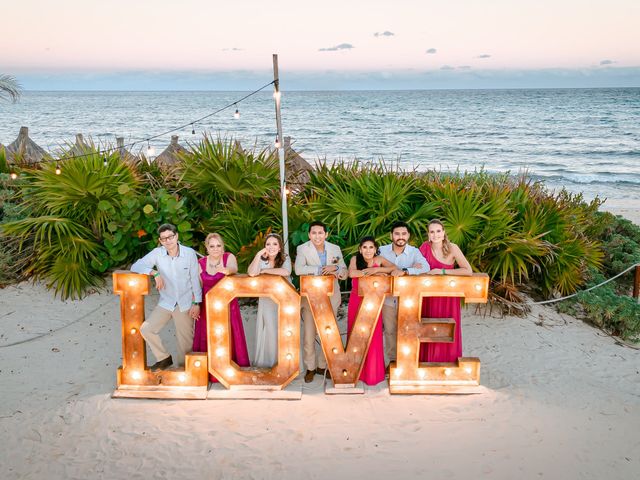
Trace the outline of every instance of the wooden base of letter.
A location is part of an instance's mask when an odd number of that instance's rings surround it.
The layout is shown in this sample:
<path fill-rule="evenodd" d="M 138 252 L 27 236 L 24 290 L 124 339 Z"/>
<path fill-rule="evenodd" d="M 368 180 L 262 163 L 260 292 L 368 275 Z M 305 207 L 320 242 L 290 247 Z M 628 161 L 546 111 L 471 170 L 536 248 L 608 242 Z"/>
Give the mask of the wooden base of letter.
<path fill-rule="evenodd" d="M 415 372 L 405 372 L 396 366 L 396 362 L 390 363 L 389 393 L 394 394 L 469 394 L 484 393 L 484 388 L 479 385 L 480 375 L 480 359 L 472 357 L 460 357 L 456 363 L 420 363 Z"/>
<path fill-rule="evenodd" d="M 290 383 L 284 389 L 266 389 L 262 386 L 244 385 L 233 385 L 228 389 L 219 383 L 213 383 L 207 394 L 207 399 L 212 400 L 247 399 L 290 400 L 300 400 L 302 397 L 302 382 L 298 379 Z"/>

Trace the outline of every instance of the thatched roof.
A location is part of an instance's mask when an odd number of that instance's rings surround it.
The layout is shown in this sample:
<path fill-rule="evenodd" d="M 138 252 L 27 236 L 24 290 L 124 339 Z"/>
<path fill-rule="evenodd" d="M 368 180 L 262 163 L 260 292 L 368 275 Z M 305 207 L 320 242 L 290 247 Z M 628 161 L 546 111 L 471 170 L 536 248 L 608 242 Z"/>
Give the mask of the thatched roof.
<path fill-rule="evenodd" d="M 119 154 L 121 160 L 128 163 L 136 163 L 140 161 L 140 158 L 134 155 L 127 150 L 124 146 L 124 137 L 116 137 L 117 146 L 117 150 Z"/>
<path fill-rule="evenodd" d="M 85 142 L 84 138 L 82 133 L 76 134 L 76 139 L 75 144 L 65 154 L 71 157 L 74 156 L 81 156 L 86 154 L 92 151 L 92 147 Z"/>
<path fill-rule="evenodd" d="M 161 154 L 156 157 L 155 161 L 159 166 L 164 167 L 169 167 L 174 165 L 179 162 L 179 158 L 178 154 L 186 152 L 185 148 L 178 144 L 178 136 L 174 134 L 171 138 L 171 143 Z"/>
<path fill-rule="evenodd" d="M 44 158 L 49 156 L 46 151 L 29 138 L 28 131 L 28 127 L 22 126 L 20 130 L 19 134 L 16 140 L 6 147 L 7 162 L 10 164 L 35 165 L 42 161 Z"/>
<path fill-rule="evenodd" d="M 286 182 L 292 192 L 301 191 L 308 182 L 309 182 L 310 178 L 309 172 L 313 170 L 313 168 L 304 158 L 291 148 L 291 137 L 286 136 L 284 139 L 285 161 L 286 173 Z"/>

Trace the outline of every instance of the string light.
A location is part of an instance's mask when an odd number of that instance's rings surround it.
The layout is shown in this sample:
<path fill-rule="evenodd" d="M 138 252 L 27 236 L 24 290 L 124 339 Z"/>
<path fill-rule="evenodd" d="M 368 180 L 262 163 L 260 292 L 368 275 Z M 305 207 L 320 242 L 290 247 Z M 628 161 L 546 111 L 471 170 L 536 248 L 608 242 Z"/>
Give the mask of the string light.
<path fill-rule="evenodd" d="M 146 143 L 148 143 L 147 152 L 147 158 L 150 158 L 155 155 L 155 148 L 151 146 L 149 142 Z"/>
<path fill-rule="evenodd" d="M 237 103 L 236 105 L 236 109 L 234 115 L 235 120 L 240 118 L 240 114 L 239 110 L 237 106 Z"/>
<path fill-rule="evenodd" d="M 107 157 L 105 155 L 103 158 L 103 166 L 105 167 L 109 166 L 108 165 Z"/>
<path fill-rule="evenodd" d="M 13 180 L 17 179 L 17 175 L 18 176 L 16 172 L 15 171 L 11 171 L 10 174 L 10 178 Z"/>
<path fill-rule="evenodd" d="M 276 135 L 275 142 L 274 141 L 275 148 L 280 148 L 280 143 L 278 135 Z"/>
<path fill-rule="evenodd" d="M 55 169 L 55 173 L 56 175 L 60 175 L 61 173 L 61 169 L 59 164 L 57 164 Z"/>
<path fill-rule="evenodd" d="M 195 135 L 196 131 L 195 133 L 195 129 L 194 124 L 191 124 L 192 128 L 192 135 Z"/>

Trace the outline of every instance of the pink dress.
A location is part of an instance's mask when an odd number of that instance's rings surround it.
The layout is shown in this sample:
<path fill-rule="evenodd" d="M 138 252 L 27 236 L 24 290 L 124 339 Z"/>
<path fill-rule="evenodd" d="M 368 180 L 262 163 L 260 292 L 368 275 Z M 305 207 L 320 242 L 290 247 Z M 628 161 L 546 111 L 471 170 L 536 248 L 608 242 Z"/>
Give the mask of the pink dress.
<path fill-rule="evenodd" d="M 221 273 L 210 275 L 206 270 L 207 257 L 202 257 L 198 261 L 202 271 L 201 276 L 203 287 L 203 301 L 201 306 L 200 315 L 195 324 L 193 347 L 193 352 L 207 352 L 208 348 L 206 308 L 206 295 L 209 290 L 222 279 L 225 275 Z M 235 298 L 230 304 L 230 321 L 232 358 L 240 367 L 250 366 L 243 325 L 238 302 Z M 228 258 L 230 254 L 225 252 L 222 258 L 223 266 L 226 267 Z M 211 382 L 215 382 L 219 381 L 211 374 L 209 375 Z"/>
<path fill-rule="evenodd" d="M 457 297 L 431 297 L 423 299 L 422 310 L 422 318 L 453 318 L 455 322 L 454 342 L 450 343 L 425 343 L 421 344 L 419 361 L 424 362 L 456 362 L 458 358 L 462 356 L 461 311 L 461 299 Z M 431 249 L 429 242 L 424 242 L 419 249 L 429 264 L 431 269 L 453 269 L 455 265 L 449 264 L 445 264 L 436 259 Z"/>
<path fill-rule="evenodd" d="M 384 349 L 383 347 L 382 318 L 380 316 L 376 325 L 366 358 L 359 379 L 368 385 L 376 385 L 385 379 Z M 358 278 L 352 278 L 352 287 L 348 305 L 348 335 L 352 331 L 362 299 L 358 294 Z"/>

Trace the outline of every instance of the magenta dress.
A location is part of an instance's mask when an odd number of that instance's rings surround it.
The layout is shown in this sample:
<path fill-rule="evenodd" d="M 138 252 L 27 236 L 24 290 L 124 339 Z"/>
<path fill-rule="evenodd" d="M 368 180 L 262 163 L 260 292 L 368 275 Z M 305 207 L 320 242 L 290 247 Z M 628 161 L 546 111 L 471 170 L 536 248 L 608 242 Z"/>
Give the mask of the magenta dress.
<path fill-rule="evenodd" d="M 419 360 L 422 362 L 456 362 L 462 355 L 461 312 L 461 299 L 458 297 L 431 297 L 423 299 L 422 310 L 422 318 L 453 318 L 455 322 L 454 342 L 450 343 L 425 343 L 421 344 Z M 454 265 L 441 263 L 433 254 L 429 242 L 424 242 L 419 249 L 427 261 L 431 269 L 453 269 Z"/>
<path fill-rule="evenodd" d="M 366 358 L 359 379 L 368 385 L 375 385 L 381 382 L 385 379 L 385 371 L 382 324 L 381 315 L 376 325 Z M 348 308 L 348 334 L 350 335 L 356 320 L 357 313 L 363 298 L 358 295 L 358 278 L 352 278 L 352 287 L 349 299 Z"/>
<path fill-rule="evenodd" d="M 193 352 L 208 352 L 206 305 L 206 295 L 209 290 L 222 279 L 225 275 L 221 273 L 210 275 L 206 270 L 207 257 L 202 257 L 198 261 L 202 271 L 201 276 L 203 287 L 203 301 L 201 306 L 200 315 L 195 324 L 193 346 Z M 230 324 L 232 359 L 241 367 L 250 366 L 248 353 L 241 315 L 237 298 L 230 303 Z M 230 254 L 225 252 L 222 258 L 223 266 L 226 267 L 228 258 Z M 209 375 L 211 382 L 215 382 L 219 381 L 211 374 Z"/>

